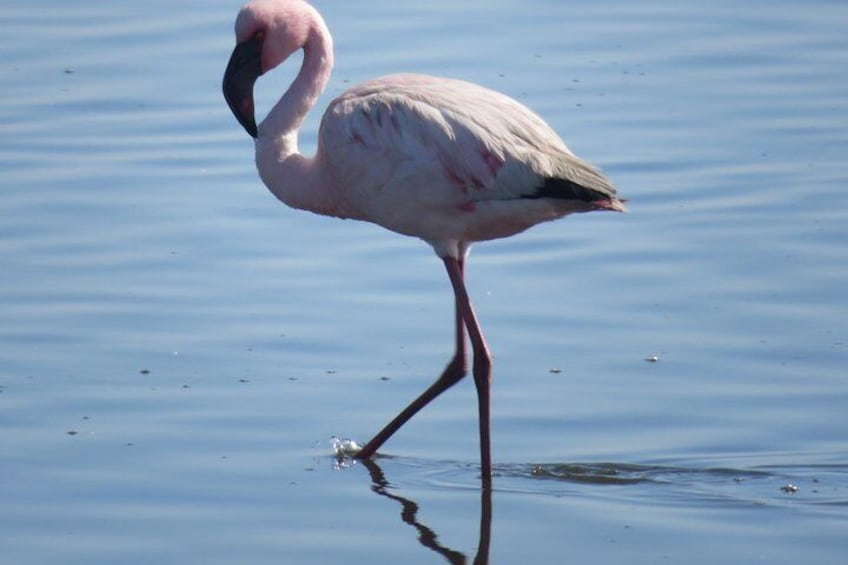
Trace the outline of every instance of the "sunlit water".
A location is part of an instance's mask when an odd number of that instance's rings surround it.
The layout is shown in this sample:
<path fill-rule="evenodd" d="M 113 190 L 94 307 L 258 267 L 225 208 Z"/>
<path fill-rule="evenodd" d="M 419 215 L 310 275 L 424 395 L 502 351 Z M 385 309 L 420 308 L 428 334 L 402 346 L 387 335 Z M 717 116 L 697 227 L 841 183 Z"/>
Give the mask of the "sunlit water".
<path fill-rule="evenodd" d="M 412 420 L 369 466 L 334 457 L 333 435 L 364 441 L 438 374 L 452 349 L 451 291 L 438 261 L 424 244 L 365 225 L 288 211 L 263 189 L 253 169 L 252 144 L 229 113 L 219 92 L 239 2 L 43 3 L 3 5 L 0 56 L 0 542 L 3 563 L 432 563 L 489 557 L 496 563 L 844 563 L 848 553 L 848 328 L 844 281 L 848 280 L 848 75 L 848 10 L 843 2 L 429 2 L 324 2 L 316 3 L 335 34 L 337 68 L 320 106 L 352 83 L 402 69 L 461 77 L 504 91 L 542 113 L 578 153 L 603 167 L 630 202 L 631 214 L 590 214 L 539 227 L 516 238 L 476 246 L 468 267 L 469 288 L 496 357 L 493 394 L 495 488 L 489 501 L 479 490 L 474 387 L 464 382 Z M 259 83 L 259 109 L 267 109 L 292 76 L 295 63 Z M 302 149 L 313 151 L 319 111 L 304 126 Z"/>

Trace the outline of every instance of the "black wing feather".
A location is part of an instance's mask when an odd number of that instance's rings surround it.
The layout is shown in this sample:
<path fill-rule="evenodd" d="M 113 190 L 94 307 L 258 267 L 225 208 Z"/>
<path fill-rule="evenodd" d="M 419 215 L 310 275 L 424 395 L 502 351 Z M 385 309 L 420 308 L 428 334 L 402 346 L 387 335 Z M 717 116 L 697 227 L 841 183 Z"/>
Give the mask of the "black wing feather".
<path fill-rule="evenodd" d="M 600 191 L 583 186 L 568 179 L 562 178 L 546 178 L 541 186 L 537 188 L 535 192 L 525 194 L 520 198 L 530 199 L 549 198 L 565 200 L 575 200 L 585 202 L 592 202 L 610 198 L 610 195 Z"/>

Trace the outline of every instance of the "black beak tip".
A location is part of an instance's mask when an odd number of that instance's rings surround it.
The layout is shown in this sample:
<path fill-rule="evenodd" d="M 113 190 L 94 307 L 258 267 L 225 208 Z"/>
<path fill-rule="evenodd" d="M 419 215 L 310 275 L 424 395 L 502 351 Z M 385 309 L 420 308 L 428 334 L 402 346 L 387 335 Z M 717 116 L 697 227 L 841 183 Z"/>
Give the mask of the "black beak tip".
<path fill-rule="evenodd" d="M 254 117 L 251 112 L 251 114 L 236 114 L 237 119 L 240 124 L 244 129 L 252 138 L 256 139 L 258 136 L 258 127 Z"/>
<path fill-rule="evenodd" d="M 237 45 L 233 52 L 225 72 L 222 87 L 225 100 L 238 121 L 247 132 L 254 139 L 258 137 L 258 128 L 255 120 L 253 96 L 253 89 L 255 81 L 262 73 L 261 65 L 262 37 L 258 36 L 253 39 Z"/>
<path fill-rule="evenodd" d="M 224 97 L 230 109 L 239 123 L 247 132 L 252 138 L 258 138 L 258 129 L 253 112 L 253 102 L 251 93 L 241 91 L 230 82 L 229 77 L 225 77 L 223 88 Z"/>

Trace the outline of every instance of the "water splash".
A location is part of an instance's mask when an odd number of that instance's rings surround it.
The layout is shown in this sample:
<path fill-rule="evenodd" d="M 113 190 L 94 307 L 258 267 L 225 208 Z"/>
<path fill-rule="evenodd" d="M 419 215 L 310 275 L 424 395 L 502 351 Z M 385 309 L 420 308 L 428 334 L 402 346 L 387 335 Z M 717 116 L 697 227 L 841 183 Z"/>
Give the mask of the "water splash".
<path fill-rule="evenodd" d="M 337 458 L 338 457 L 350 457 L 356 455 L 362 448 L 355 440 L 348 438 L 341 438 L 337 436 L 332 436 L 330 439 L 330 443 Z"/>
<path fill-rule="evenodd" d="M 342 469 L 350 467 L 356 463 L 355 455 L 363 448 L 355 440 L 348 438 L 341 438 L 337 436 L 331 436 L 330 443 L 335 458 L 334 469 Z"/>

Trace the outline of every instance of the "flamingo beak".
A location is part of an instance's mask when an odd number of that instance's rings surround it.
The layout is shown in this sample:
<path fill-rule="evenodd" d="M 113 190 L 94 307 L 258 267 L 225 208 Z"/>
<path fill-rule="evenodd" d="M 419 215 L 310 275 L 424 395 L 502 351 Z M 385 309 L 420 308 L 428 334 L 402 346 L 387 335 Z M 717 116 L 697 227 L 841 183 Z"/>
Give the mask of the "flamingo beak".
<path fill-rule="evenodd" d="M 263 40 L 263 36 L 259 34 L 252 39 L 237 45 L 233 51 L 224 75 L 222 88 L 224 96 L 231 110 L 238 121 L 253 138 L 259 136 L 255 116 L 253 89 L 256 81 L 262 74 L 262 67 L 261 60 Z"/>

